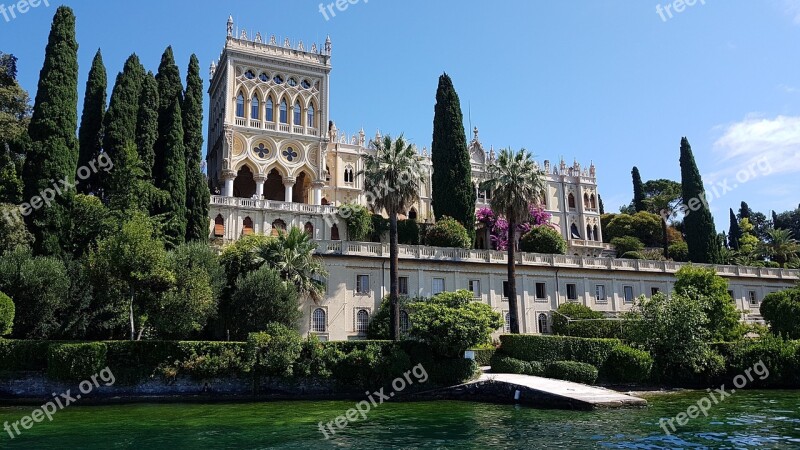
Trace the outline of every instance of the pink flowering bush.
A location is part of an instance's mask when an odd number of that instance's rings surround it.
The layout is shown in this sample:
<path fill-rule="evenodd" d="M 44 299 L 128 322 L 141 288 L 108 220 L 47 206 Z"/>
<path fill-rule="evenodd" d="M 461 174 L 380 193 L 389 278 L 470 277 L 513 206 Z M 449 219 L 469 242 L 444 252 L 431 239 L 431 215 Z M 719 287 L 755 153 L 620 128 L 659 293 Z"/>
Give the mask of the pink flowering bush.
<path fill-rule="evenodd" d="M 504 218 L 500 218 L 491 208 L 483 207 L 476 212 L 477 221 L 485 224 L 490 231 L 490 235 L 492 247 L 497 250 L 508 250 L 508 223 Z M 529 220 L 521 224 L 517 225 L 517 231 L 524 235 L 537 226 L 546 225 L 558 231 L 558 227 L 550 223 L 552 215 L 537 205 L 531 205 L 529 208 L 530 216 Z"/>

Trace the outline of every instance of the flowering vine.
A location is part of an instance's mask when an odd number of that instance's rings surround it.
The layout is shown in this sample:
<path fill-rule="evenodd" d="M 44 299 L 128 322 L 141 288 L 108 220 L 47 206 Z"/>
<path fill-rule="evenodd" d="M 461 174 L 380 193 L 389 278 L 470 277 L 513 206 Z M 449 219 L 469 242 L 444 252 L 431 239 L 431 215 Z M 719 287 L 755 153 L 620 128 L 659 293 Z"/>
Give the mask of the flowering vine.
<path fill-rule="evenodd" d="M 476 213 L 476 218 L 479 223 L 483 223 L 490 231 L 490 236 L 492 247 L 496 250 L 508 250 L 508 223 L 505 219 L 500 217 L 489 207 L 481 207 Z M 546 225 L 558 230 L 558 227 L 550 222 L 552 215 L 539 206 L 534 205 L 530 205 L 529 209 L 530 215 L 529 219 L 523 223 L 517 225 L 517 230 L 523 234 L 529 232 L 533 227 Z"/>

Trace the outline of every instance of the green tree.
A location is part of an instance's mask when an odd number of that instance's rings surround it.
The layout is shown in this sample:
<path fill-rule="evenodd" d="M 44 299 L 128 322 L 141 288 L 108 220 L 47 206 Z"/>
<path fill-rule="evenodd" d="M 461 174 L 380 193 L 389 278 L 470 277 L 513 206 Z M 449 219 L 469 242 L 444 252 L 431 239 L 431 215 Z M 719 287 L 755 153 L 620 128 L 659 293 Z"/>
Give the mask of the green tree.
<path fill-rule="evenodd" d="M 15 314 L 15 306 L 11 298 L 0 291 L 0 337 L 8 335 L 12 333 Z"/>
<path fill-rule="evenodd" d="M 761 245 L 763 252 L 773 261 L 777 262 L 782 267 L 786 267 L 787 262 L 795 259 L 800 251 L 800 243 L 794 239 L 790 230 L 780 229 L 772 229 L 767 232 L 768 236 L 767 242 Z"/>
<path fill-rule="evenodd" d="M 201 167 L 203 151 L 203 82 L 200 76 L 200 66 L 197 57 L 193 54 L 190 59 L 186 82 L 186 89 L 182 106 L 184 134 L 184 143 L 186 151 L 186 194 L 187 228 L 186 241 L 200 241 L 204 242 L 208 240 L 208 231 L 210 195 L 209 187 Z"/>
<path fill-rule="evenodd" d="M 15 205 L 0 203 L 0 234 L 3 238 L 0 242 L 0 256 L 13 250 L 19 246 L 29 250 L 34 240 L 33 235 L 29 232 L 24 222 L 23 217 L 19 211 L 19 207 Z"/>
<path fill-rule="evenodd" d="M 739 221 L 740 235 L 739 240 L 739 249 L 736 253 L 737 257 L 736 258 L 738 264 L 749 265 L 759 258 L 758 252 L 760 243 L 759 239 L 755 236 L 754 227 L 750 222 L 748 218 L 744 218 Z"/>
<path fill-rule="evenodd" d="M 735 339 L 741 337 L 739 333 L 739 326 L 740 314 L 730 296 L 727 281 L 715 273 L 714 269 L 693 266 L 689 265 L 680 268 L 676 274 L 676 280 L 674 288 L 675 292 L 697 300 L 701 305 L 708 320 L 707 327 L 711 339 L 722 341 Z"/>
<path fill-rule="evenodd" d="M 278 272 L 284 280 L 293 285 L 301 297 L 308 296 L 317 303 L 323 299 L 325 291 L 325 283 L 321 280 L 328 275 L 320 259 L 314 255 L 317 246 L 310 235 L 297 227 L 292 227 L 288 232 L 280 233 L 276 239 L 265 241 L 263 245 L 255 250 L 256 263 L 265 265 Z"/>
<path fill-rule="evenodd" d="M 728 244 L 730 249 L 738 251 L 740 247 L 739 242 L 742 236 L 742 231 L 733 209 L 731 207 L 730 212 L 730 224 L 728 236 Z"/>
<path fill-rule="evenodd" d="M 640 173 L 638 168 L 634 166 L 631 173 L 632 174 L 633 188 L 634 196 L 632 204 L 635 212 L 645 211 L 646 209 L 644 187 Z"/>
<path fill-rule="evenodd" d="M 174 276 L 169 270 L 163 241 L 158 238 L 150 218 L 140 212 L 132 215 L 131 219 L 122 224 L 120 230 L 98 243 L 98 249 L 90 252 L 89 259 L 93 273 L 100 277 L 104 276 L 108 277 L 124 286 L 130 327 L 130 340 L 141 338 L 151 297 L 167 290 L 174 284 Z M 140 324 L 137 335 L 136 319 L 138 315 Z"/>
<path fill-rule="evenodd" d="M 372 203 L 375 209 L 384 210 L 388 213 L 390 221 L 390 279 L 391 327 L 393 340 L 399 340 L 399 310 L 398 306 L 399 296 L 398 272 L 399 262 L 398 227 L 398 214 L 405 212 L 419 197 L 420 188 L 425 179 L 424 170 L 417 156 L 415 148 L 412 144 L 407 144 L 402 135 L 395 141 L 388 135 L 382 139 L 371 142 L 376 153 L 365 155 L 364 168 L 358 175 L 364 175 L 365 191 L 373 193 Z"/>
<path fill-rule="evenodd" d="M 454 218 L 443 216 L 432 226 L 428 228 L 426 235 L 426 244 L 430 246 L 441 247 L 463 248 L 468 249 L 472 247 L 472 240 L 464 226 Z"/>
<path fill-rule="evenodd" d="M 498 330 L 503 324 L 503 320 L 500 314 L 492 310 L 491 306 L 484 303 L 473 301 L 473 293 L 465 290 L 455 292 L 441 293 L 426 301 L 410 303 L 408 307 L 410 311 L 410 319 L 414 326 L 408 331 L 411 339 L 427 344 L 435 354 L 444 357 L 454 358 L 462 356 L 465 350 L 478 345 L 490 343 L 491 334 Z"/>
<path fill-rule="evenodd" d="M 172 129 L 175 125 L 175 108 L 177 104 L 178 116 L 182 118 L 183 88 L 178 67 L 175 63 L 172 47 L 167 47 L 162 56 L 158 71 L 155 77 L 158 87 L 159 104 L 158 115 L 158 124 L 159 136 L 155 145 L 154 177 L 157 186 L 162 187 L 168 183 L 167 179 L 171 177 L 169 173 L 169 164 L 173 163 L 178 153 L 171 148 L 175 137 L 171 136 Z M 184 161 L 182 165 L 185 171 L 185 146 L 183 142 L 184 132 L 181 128 L 181 156 Z M 184 186 L 185 184 L 185 173 L 184 174 Z"/>
<path fill-rule="evenodd" d="M 544 175 L 534 162 L 530 153 L 523 149 L 515 155 L 511 149 L 503 149 L 494 163 L 489 166 L 487 173 L 487 180 L 482 183 L 480 189 L 492 193 L 490 204 L 493 211 L 504 216 L 508 223 L 508 292 L 511 333 L 516 334 L 520 333 L 519 322 L 518 301 L 516 286 L 516 244 L 517 225 L 525 222 L 530 216 L 529 202 L 533 199 L 540 199 L 545 188 Z"/>
<path fill-rule="evenodd" d="M 676 208 L 680 202 L 682 193 L 680 183 L 666 179 L 648 180 L 643 186 L 645 198 L 644 202 L 648 211 L 661 217 L 663 249 L 665 258 L 669 258 L 669 246 L 671 243 L 668 220 L 673 218 L 676 214 Z"/>
<path fill-rule="evenodd" d="M 459 98 L 450 77 L 446 73 L 440 76 L 436 97 L 433 128 L 433 138 L 431 150 L 431 158 L 433 167 L 432 182 L 432 204 L 437 221 L 446 216 L 456 219 L 467 229 L 471 242 L 475 240 L 475 210 L 476 194 L 471 176 L 472 170 L 467 144 Z"/>
<path fill-rule="evenodd" d="M 175 99 L 169 109 L 170 119 L 160 125 L 157 152 L 164 148 L 166 153 L 161 172 L 163 176 L 157 180 L 161 183 L 159 188 L 166 192 L 167 200 L 161 212 L 168 218 L 164 230 L 166 241 L 169 247 L 175 247 L 185 241 L 187 225 L 186 218 L 186 161 L 183 141 L 184 137 L 180 105 Z"/>
<path fill-rule="evenodd" d="M 294 286 L 284 281 L 278 272 L 268 267 L 263 267 L 246 275 L 237 282 L 235 292 L 232 299 L 232 337 L 236 339 L 245 339 L 249 333 L 262 331 L 271 323 L 279 323 L 295 330 L 302 315 L 298 307 L 298 295 Z"/>
<path fill-rule="evenodd" d="M 78 147 L 76 136 L 78 96 L 78 65 L 77 58 L 78 44 L 75 37 L 75 18 L 71 8 L 60 6 L 55 13 L 45 53 L 44 64 L 39 76 L 39 83 L 28 132 L 31 141 L 27 152 L 23 174 L 25 198 L 33 198 L 48 188 L 52 188 L 53 180 L 73 180 L 77 169 Z M 47 206 L 36 209 L 27 218 L 28 225 L 35 237 L 34 248 L 38 254 L 61 255 L 68 246 L 71 227 L 69 211 L 71 207 L 74 192 L 65 191 Z"/>
<path fill-rule="evenodd" d="M 783 336 L 788 339 L 800 339 L 800 323 L 797 319 L 800 315 L 800 288 L 794 288 L 768 294 L 764 299 L 760 307 L 760 312 L 769 326 L 772 333 Z"/>
<path fill-rule="evenodd" d="M 361 242 L 368 241 L 373 232 L 373 224 L 371 215 L 367 208 L 361 205 L 349 203 L 340 207 L 338 214 L 345 220 L 347 227 L 348 239 L 352 241 Z"/>
<path fill-rule="evenodd" d="M 546 254 L 566 254 L 567 248 L 566 242 L 560 232 L 546 225 L 534 226 L 529 232 L 522 236 L 520 243 L 520 249 L 525 252 L 541 253 Z"/>
<path fill-rule="evenodd" d="M 626 253 L 631 252 L 640 252 L 644 249 L 644 245 L 638 238 L 631 236 L 624 236 L 622 237 L 616 237 L 611 240 L 611 243 L 614 247 L 617 253 L 617 256 L 620 257 Z"/>
<path fill-rule="evenodd" d="M 689 250 L 689 260 L 696 263 L 709 263 L 714 264 L 720 262 L 720 247 L 713 218 L 709 209 L 705 207 L 706 197 L 703 182 L 695 161 L 688 139 L 684 137 L 681 142 L 680 161 L 682 180 L 682 195 L 684 203 L 691 209 L 685 212 L 684 223 L 684 232 Z"/>
<path fill-rule="evenodd" d="M 641 211 L 633 215 L 621 214 L 614 215 L 603 228 L 604 239 L 609 242 L 616 238 L 630 236 L 635 237 L 644 243 L 646 246 L 655 247 L 661 246 L 663 237 L 662 219 L 658 216 L 649 212 Z"/>
<path fill-rule="evenodd" d="M 106 106 L 107 94 L 107 76 L 101 53 L 99 48 L 93 60 L 86 85 L 79 134 L 79 148 L 78 167 L 89 167 L 89 163 L 95 160 L 102 150 L 103 138 L 103 124 Z M 94 192 L 98 184 L 96 171 L 90 171 L 89 177 L 81 182 L 78 188 L 78 193 L 87 194 Z"/>
<path fill-rule="evenodd" d="M 23 185 L 21 177 L 24 156 L 31 109 L 29 105 L 30 99 L 27 92 L 21 88 L 16 79 L 16 57 L 0 52 L 0 203 L 10 203 L 17 204 L 22 201 Z"/>
<path fill-rule="evenodd" d="M 72 210 L 73 231 L 71 240 L 72 246 L 72 252 L 76 257 L 80 257 L 88 253 L 90 249 L 95 247 L 98 241 L 108 236 L 114 228 L 113 224 L 113 220 L 109 211 L 98 197 L 91 195 L 79 194 L 75 196 L 74 206 Z"/>
<path fill-rule="evenodd" d="M 155 160 L 155 146 L 158 136 L 158 118 L 159 102 L 158 85 L 152 72 L 148 72 L 143 81 L 139 101 L 139 108 L 137 113 L 136 130 L 136 137 L 137 151 L 145 179 L 153 184 L 153 175 Z"/>

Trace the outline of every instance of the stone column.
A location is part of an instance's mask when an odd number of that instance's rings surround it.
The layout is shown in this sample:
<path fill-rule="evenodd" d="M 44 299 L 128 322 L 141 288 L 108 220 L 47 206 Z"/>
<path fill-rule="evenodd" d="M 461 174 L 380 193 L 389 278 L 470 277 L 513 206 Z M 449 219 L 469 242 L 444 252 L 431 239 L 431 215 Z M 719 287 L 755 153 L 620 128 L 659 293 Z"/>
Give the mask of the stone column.
<path fill-rule="evenodd" d="M 296 181 L 296 177 L 284 177 L 283 182 L 285 189 L 285 197 L 284 201 L 288 203 L 293 203 L 293 189 Z"/>
<path fill-rule="evenodd" d="M 264 194 L 264 184 L 267 179 L 267 176 L 263 174 L 257 174 L 253 176 L 256 183 L 256 194 L 258 199 L 261 200 Z"/>
<path fill-rule="evenodd" d="M 319 182 L 312 184 L 313 192 L 313 199 L 312 197 L 313 204 L 318 206 L 322 204 L 322 190 L 324 186 L 324 183 Z"/>
<path fill-rule="evenodd" d="M 225 182 L 224 196 L 229 197 L 233 197 L 234 185 L 234 181 L 236 177 L 236 172 L 232 170 L 224 170 L 222 175 Z"/>

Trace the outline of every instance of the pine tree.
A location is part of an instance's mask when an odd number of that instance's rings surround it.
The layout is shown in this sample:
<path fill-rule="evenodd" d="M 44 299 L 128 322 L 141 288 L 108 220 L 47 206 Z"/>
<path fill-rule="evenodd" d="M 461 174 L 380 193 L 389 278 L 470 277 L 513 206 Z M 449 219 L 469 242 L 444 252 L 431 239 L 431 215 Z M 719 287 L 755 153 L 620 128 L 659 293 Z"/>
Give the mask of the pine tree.
<path fill-rule="evenodd" d="M 732 208 L 730 210 L 730 226 L 728 236 L 728 240 L 729 248 L 735 250 L 739 250 L 739 241 L 742 235 L 742 232 L 739 223 L 735 214 Z"/>
<path fill-rule="evenodd" d="M 200 67 L 198 58 L 193 54 L 190 59 L 182 110 L 183 114 L 183 123 L 185 136 L 184 141 L 186 152 L 186 179 L 187 241 L 206 241 L 208 237 L 208 218 L 210 198 L 210 191 L 201 167 L 203 138 L 203 82 L 200 76 Z"/>
<path fill-rule="evenodd" d="M 28 132 L 30 141 L 24 168 L 25 198 L 32 199 L 61 180 L 73 180 L 77 169 L 78 149 L 76 134 L 78 123 L 77 115 L 78 97 L 78 62 L 77 57 L 78 45 L 75 35 L 75 17 L 71 8 L 60 6 L 55 13 L 45 53 L 44 64 L 39 76 L 38 88 Z M 37 253 L 49 255 L 62 255 L 68 246 L 71 230 L 70 209 L 75 192 L 63 189 L 49 205 L 42 205 L 27 216 L 26 220 L 35 238 L 34 248 Z"/>
<path fill-rule="evenodd" d="M 433 170 L 432 181 L 432 204 L 436 218 L 440 219 L 444 216 L 452 217 L 464 225 L 473 240 L 475 239 L 475 210 L 476 194 L 471 175 L 471 164 L 467 144 L 459 98 L 449 77 L 446 73 L 440 76 L 437 90 L 433 131 L 433 140 L 431 149 Z"/>
<path fill-rule="evenodd" d="M 156 186 L 161 187 L 166 183 L 167 171 L 167 153 L 172 150 L 166 147 L 166 138 L 163 134 L 163 130 L 168 127 L 168 123 L 172 120 L 171 114 L 172 103 L 177 101 L 179 108 L 183 101 L 182 96 L 183 90 L 179 70 L 175 62 L 172 48 L 168 46 L 162 56 L 158 71 L 155 77 L 158 85 L 159 101 L 158 120 L 159 136 L 154 149 L 155 154 L 153 174 Z"/>
<path fill-rule="evenodd" d="M 682 194 L 684 202 L 691 208 L 686 214 L 684 218 L 684 230 L 689 253 L 689 261 L 697 263 L 719 263 L 721 259 L 719 242 L 712 215 L 707 207 L 702 179 L 696 164 L 688 139 L 684 137 L 681 142 L 680 161 L 682 180 Z M 692 207 L 700 204 L 699 208 Z"/>
<path fill-rule="evenodd" d="M 100 49 L 98 49 L 91 66 L 86 86 L 79 133 L 79 150 L 78 167 L 89 167 L 90 162 L 95 160 L 102 150 L 103 130 L 103 123 L 105 114 L 107 95 L 107 76 Z M 98 185 L 98 177 L 96 171 L 90 171 L 87 179 L 81 180 L 77 188 L 79 193 L 88 194 L 94 192 Z"/>
<path fill-rule="evenodd" d="M 120 169 L 117 159 L 120 159 L 119 164 L 122 164 L 129 160 L 122 154 L 128 146 L 136 145 L 136 131 L 140 97 L 145 75 L 145 71 L 137 56 L 133 54 L 126 61 L 122 72 L 118 74 L 112 93 L 108 110 L 105 117 L 104 138 L 103 145 L 104 151 L 115 164 L 115 171 Z M 100 171 L 100 178 L 103 191 L 103 198 L 107 199 L 116 194 L 110 191 L 110 176 Z"/>
<path fill-rule="evenodd" d="M 157 187 L 167 192 L 168 198 L 161 213 L 165 215 L 167 222 L 164 228 L 164 235 L 169 247 L 173 248 L 185 242 L 186 232 L 186 155 L 184 143 L 184 131 L 182 123 L 182 117 L 180 104 L 177 98 L 172 100 L 171 104 L 168 110 L 166 119 L 159 129 L 159 140 L 166 151 L 163 167 L 163 175 L 162 184 Z"/>
<path fill-rule="evenodd" d="M 158 86 L 155 78 L 152 72 L 148 72 L 143 81 L 139 102 L 139 108 L 137 116 L 136 131 L 136 137 L 137 151 L 145 179 L 153 183 L 153 174 L 155 159 L 155 146 L 158 136 L 158 115 L 159 103 Z"/>
<path fill-rule="evenodd" d="M 644 211 L 646 210 L 645 199 L 644 186 L 641 178 L 640 173 L 638 168 L 634 166 L 632 170 L 633 192 L 634 192 L 633 205 L 636 212 Z"/>

